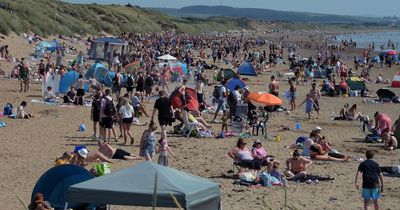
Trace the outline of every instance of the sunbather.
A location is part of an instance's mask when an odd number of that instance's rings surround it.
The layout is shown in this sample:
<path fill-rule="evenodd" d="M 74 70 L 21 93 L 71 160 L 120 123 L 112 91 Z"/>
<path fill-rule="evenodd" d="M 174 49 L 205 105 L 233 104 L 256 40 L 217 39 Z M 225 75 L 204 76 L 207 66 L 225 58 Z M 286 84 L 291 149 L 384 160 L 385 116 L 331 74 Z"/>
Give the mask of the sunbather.
<path fill-rule="evenodd" d="M 362 116 L 361 112 L 357 112 L 357 105 L 355 104 L 353 104 L 351 108 L 347 110 L 347 120 L 357 120 L 361 118 Z"/>
<path fill-rule="evenodd" d="M 247 144 L 243 138 L 239 138 L 237 142 L 237 146 L 227 153 L 233 159 L 242 165 L 248 168 L 256 171 L 260 170 L 260 164 L 258 161 L 254 160 L 254 156 L 251 153 L 246 146 L 246 144 Z"/>
<path fill-rule="evenodd" d="M 382 139 L 384 143 L 384 149 L 387 150 L 393 150 L 397 148 L 398 146 L 398 142 L 396 138 L 392 135 L 392 133 L 387 130 L 385 130 L 382 134 Z"/>
<path fill-rule="evenodd" d="M 306 158 L 302 157 L 300 157 L 300 155 L 297 149 L 293 152 L 293 157 L 290 158 L 286 160 L 286 170 L 284 173 L 287 178 L 287 179 L 291 180 L 290 179 L 296 180 L 305 176 L 306 176 L 306 170 L 312 163 L 312 161 Z"/>
<path fill-rule="evenodd" d="M 121 149 L 116 149 L 104 141 L 100 140 L 97 142 L 99 143 L 99 147 L 98 151 L 104 155 L 109 158 L 115 159 L 128 160 L 140 160 L 141 158 L 134 155 L 133 154 Z"/>
<path fill-rule="evenodd" d="M 111 161 L 105 156 L 99 152 L 98 151 L 92 152 L 89 153 L 87 149 L 83 148 L 72 154 L 72 158 L 70 159 L 70 163 L 74 165 L 79 165 L 77 166 L 85 167 L 87 164 L 87 162 L 93 162 L 99 160 L 103 162 L 111 163 Z"/>

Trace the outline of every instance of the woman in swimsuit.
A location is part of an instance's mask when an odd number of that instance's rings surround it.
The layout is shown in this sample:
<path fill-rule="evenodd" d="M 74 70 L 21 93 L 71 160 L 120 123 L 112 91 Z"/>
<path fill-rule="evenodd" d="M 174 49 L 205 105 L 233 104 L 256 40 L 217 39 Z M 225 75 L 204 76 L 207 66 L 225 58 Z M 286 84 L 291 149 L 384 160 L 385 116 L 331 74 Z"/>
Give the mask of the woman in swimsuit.
<path fill-rule="evenodd" d="M 353 104 L 351 108 L 347 110 L 347 120 L 357 120 L 363 115 L 359 112 L 357 112 L 357 105 L 355 104 Z"/>

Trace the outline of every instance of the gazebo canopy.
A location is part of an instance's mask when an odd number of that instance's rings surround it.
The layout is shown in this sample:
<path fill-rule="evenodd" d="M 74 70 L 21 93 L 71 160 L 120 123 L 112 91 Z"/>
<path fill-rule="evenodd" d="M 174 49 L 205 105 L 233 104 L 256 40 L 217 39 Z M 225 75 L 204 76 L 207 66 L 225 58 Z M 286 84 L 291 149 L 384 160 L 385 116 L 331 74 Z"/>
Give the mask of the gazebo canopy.
<path fill-rule="evenodd" d="M 157 207 L 177 207 L 171 195 L 174 195 L 180 204 L 186 209 L 198 210 L 203 209 L 214 210 L 219 209 L 220 201 L 220 192 L 218 184 L 200 177 L 195 176 L 167 167 L 162 166 L 149 161 L 145 161 L 135 166 L 118 171 L 89 181 L 74 185 L 69 188 L 69 202 L 78 202 L 98 204 L 123 205 L 132 206 L 151 206 L 154 187 L 155 177 L 157 173 Z"/>

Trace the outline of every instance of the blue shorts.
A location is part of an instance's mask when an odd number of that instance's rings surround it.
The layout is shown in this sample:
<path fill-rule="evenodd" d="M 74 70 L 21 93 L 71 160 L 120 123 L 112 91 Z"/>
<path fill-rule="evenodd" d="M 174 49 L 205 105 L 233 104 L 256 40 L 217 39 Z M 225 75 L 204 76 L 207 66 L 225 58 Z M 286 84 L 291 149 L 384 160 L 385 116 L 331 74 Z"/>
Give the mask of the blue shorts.
<path fill-rule="evenodd" d="M 375 200 L 380 198 L 381 196 L 380 192 L 380 188 L 362 188 L 362 196 L 364 200 L 368 200 L 372 199 Z"/>
<path fill-rule="evenodd" d="M 218 104 L 217 108 L 216 113 L 220 113 L 218 112 L 222 109 L 224 111 L 226 111 L 227 110 L 225 105 L 225 101 L 224 100 L 220 100 L 219 98 L 218 103 Z"/>

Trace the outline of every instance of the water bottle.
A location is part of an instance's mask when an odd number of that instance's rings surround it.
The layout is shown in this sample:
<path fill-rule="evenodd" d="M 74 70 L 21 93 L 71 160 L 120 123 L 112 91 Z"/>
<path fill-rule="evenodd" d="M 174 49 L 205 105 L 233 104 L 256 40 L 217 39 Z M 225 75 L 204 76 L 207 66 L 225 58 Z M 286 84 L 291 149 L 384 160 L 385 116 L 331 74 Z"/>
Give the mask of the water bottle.
<path fill-rule="evenodd" d="M 286 177 L 283 175 L 282 176 L 281 180 L 282 178 L 282 185 L 283 187 L 287 187 L 288 186 Z"/>
<path fill-rule="evenodd" d="M 332 112 L 331 116 L 331 120 L 334 120 L 335 118 L 335 112 Z"/>

